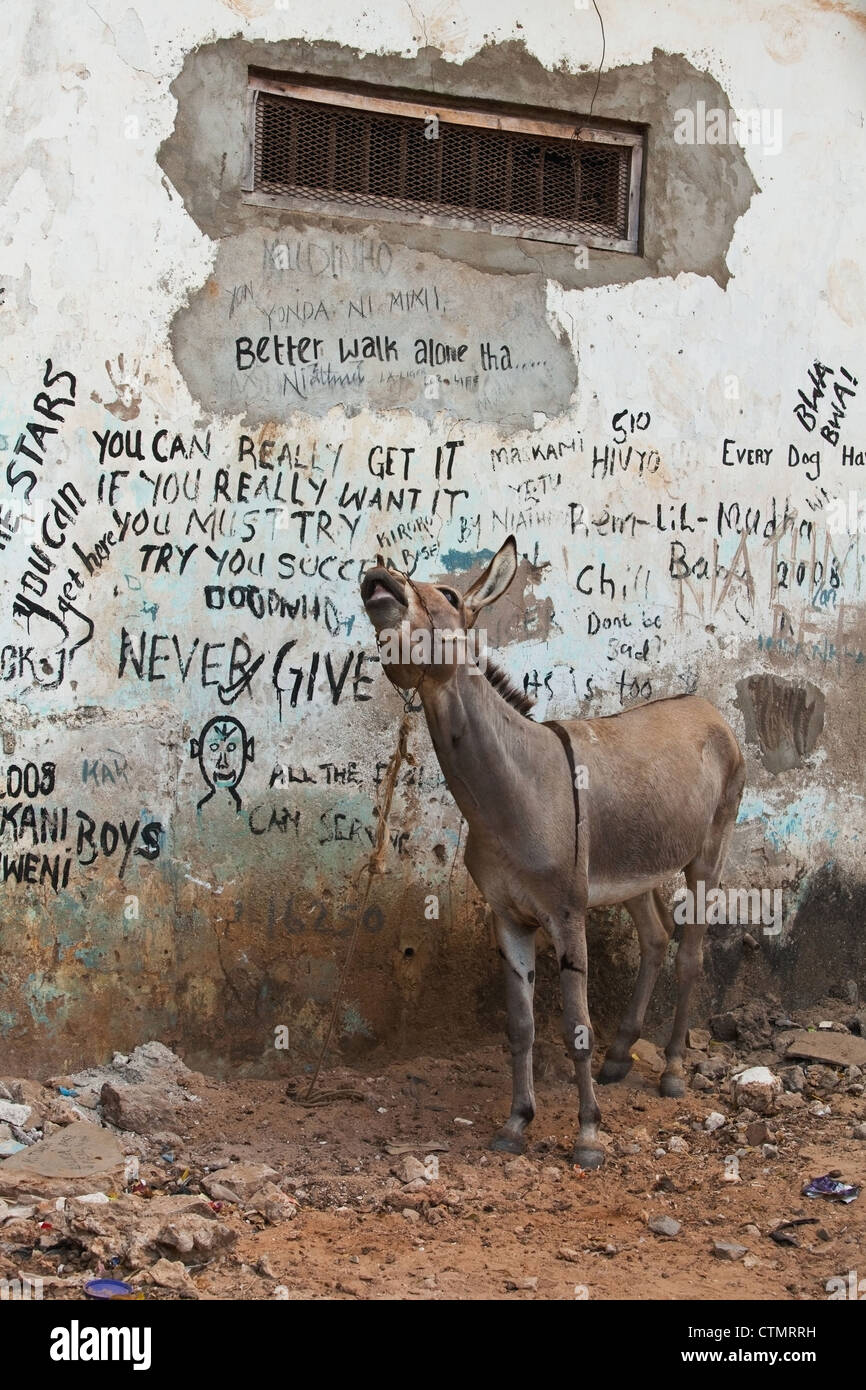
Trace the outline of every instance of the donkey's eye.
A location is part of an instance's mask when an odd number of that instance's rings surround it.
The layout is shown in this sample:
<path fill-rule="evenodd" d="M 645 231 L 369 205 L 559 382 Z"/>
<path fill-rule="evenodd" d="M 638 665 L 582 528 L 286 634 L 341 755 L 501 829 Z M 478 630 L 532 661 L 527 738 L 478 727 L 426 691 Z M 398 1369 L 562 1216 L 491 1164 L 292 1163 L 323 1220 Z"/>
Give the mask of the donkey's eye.
<path fill-rule="evenodd" d="M 459 596 L 452 590 L 443 588 L 439 591 L 445 596 L 447 600 L 455 609 L 459 609 L 460 603 Z"/>

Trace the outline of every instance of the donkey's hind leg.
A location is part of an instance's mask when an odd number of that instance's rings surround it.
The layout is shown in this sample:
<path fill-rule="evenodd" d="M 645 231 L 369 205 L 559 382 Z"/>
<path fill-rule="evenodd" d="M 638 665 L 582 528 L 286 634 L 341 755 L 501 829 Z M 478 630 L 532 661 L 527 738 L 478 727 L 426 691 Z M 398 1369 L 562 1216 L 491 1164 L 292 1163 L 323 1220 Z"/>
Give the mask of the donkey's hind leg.
<path fill-rule="evenodd" d="M 692 988 L 701 971 L 703 960 L 703 941 L 707 923 L 685 924 L 676 959 L 677 1000 L 672 1033 L 665 1052 L 667 1063 L 659 1082 L 660 1095 L 680 1098 L 686 1092 L 683 1060 Z M 742 763 L 732 777 L 725 796 L 718 809 L 699 853 L 685 868 L 686 882 L 694 903 L 698 901 L 697 886 L 702 880 L 707 893 L 718 886 L 732 835 L 744 782 L 744 767 Z"/>
<path fill-rule="evenodd" d="M 641 956 L 639 971 L 631 999 L 622 1019 L 614 1042 L 608 1050 L 597 1080 L 603 1084 L 619 1081 L 627 1075 L 632 1065 L 631 1048 L 640 1036 L 645 1015 L 665 953 L 669 937 L 669 928 L 658 910 L 654 891 L 650 890 L 624 903 L 634 923 L 639 940 Z"/>

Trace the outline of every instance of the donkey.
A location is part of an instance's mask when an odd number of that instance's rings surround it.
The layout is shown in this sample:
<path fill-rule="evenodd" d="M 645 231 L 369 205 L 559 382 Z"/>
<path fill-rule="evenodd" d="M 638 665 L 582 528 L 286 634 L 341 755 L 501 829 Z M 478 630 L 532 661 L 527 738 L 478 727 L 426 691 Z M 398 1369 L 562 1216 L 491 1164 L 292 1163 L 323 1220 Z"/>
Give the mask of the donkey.
<path fill-rule="evenodd" d="M 505 977 L 508 1040 L 512 1057 L 513 1092 L 510 1116 L 489 1147 L 520 1154 L 535 1110 L 532 1064 L 536 931 L 543 927 L 554 945 L 560 968 L 565 1044 L 574 1064 L 579 1095 L 579 1129 L 572 1160 L 585 1169 L 600 1167 L 605 1155 L 598 1133 L 600 1118 L 591 1072 L 594 1039 L 588 1010 L 585 918 L 588 907 L 624 904 L 637 929 L 641 961 L 633 994 L 597 1079 L 604 1084 L 625 1077 L 675 921 L 659 890 L 664 881 L 683 870 L 691 892 L 718 886 L 745 780 L 745 762 L 730 727 L 708 701 L 688 695 L 648 702 L 611 716 L 570 721 L 559 726 L 532 721 L 531 702 L 495 665 L 476 661 L 467 650 L 470 631 L 483 610 L 506 592 L 518 569 L 517 547 L 511 535 L 464 595 L 445 585 L 418 582 L 380 565 L 365 572 L 361 598 L 375 631 L 385 674 L 396 687 L 417 692 L 446 783 L 468 824 L 465 866 L 495 915 L 495 930 Z M 659 1091 L 666 1097 L 683 1096 L 685 1087 L 683 1059 L 690 993 L 701 968 L 704 924 L 685 925 L 676 958 L 677 1003 Z M 585 790 L 575 797 L 574 765 Z M 573 757 L 564 756 L 563 735 Z"/>

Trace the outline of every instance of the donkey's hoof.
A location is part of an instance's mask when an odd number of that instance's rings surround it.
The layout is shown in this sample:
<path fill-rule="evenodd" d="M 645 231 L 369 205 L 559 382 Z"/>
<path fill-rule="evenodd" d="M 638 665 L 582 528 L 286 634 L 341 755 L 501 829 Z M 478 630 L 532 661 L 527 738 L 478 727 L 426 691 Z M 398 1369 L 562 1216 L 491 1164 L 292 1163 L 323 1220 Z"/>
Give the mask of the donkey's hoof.
<path fill-rule="evenodd" d="M 525 1140 L 514 1132 L 503 1128 L 493 1136 L 488 1146 L 490 1150 L 498 1152 L 505 1152 L 521 1156 L 525 1150 Z"/>
<path fill-rule="evenodd" d="M 597 1078 L 598 1083 L 603 1085 L 618 1082 L 625 1078 L 631 1070 L 632 1063 L 630 1059 L 621 1062 L 606 1058 L 599 1072 Z"/>
<path fill-rule="evenodd" d="M 572 1158 L 573 1163 L 583 1169 L 590 1170 L 601 1167 L 605 1159 L 605 1150 L 600 1146 L 593 1146 L 577 1143 L 573 1149 Z"/>
<path fill-rule="evenodd" d="M 662 1097 L 671 1098 L 682 1098 L 685 1094 L 685 1080 L 682 1076 L 665 1072 L 662 1075 L 659 1082 L 659 1092 Z"/>

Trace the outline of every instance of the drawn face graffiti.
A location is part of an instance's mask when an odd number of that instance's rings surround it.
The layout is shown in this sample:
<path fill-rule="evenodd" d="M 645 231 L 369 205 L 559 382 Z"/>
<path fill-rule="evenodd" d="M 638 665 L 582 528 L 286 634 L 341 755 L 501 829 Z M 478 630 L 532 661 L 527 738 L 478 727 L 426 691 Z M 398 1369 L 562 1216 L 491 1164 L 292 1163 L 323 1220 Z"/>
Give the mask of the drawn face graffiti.
<path fill-rule="evenodd" d="M 217 716 L 209 721 L 204 727 L 199 738 L 191 741 L 190 750 L 191 756 L 198 759 L 201 774 L 209 789 L 207 793 L 198 804 L 199 809 L 219 791 L 227 791 L 239 811 L 242 804 L 237 789 L 243 777 L 247 763 L 254 761 L 254 741 L 252 737 L 248 737 L 242 724 L 235 717 Z"/>

